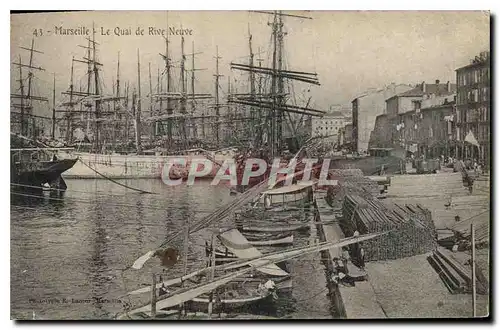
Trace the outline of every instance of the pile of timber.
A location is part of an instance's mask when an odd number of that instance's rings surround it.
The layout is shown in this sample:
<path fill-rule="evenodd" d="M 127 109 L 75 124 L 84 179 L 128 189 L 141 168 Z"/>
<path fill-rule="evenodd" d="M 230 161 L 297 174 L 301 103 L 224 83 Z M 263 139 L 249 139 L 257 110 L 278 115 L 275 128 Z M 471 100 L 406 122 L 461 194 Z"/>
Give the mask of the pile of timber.
<path fill-rule="evenodd" d="M 427 258 L 431 265 L 436 271 L 449 291 L 449 292 L 454 294 L 461 293 L 472 293 L 472 270 L 470 266 L 463 265 L 453 257 L 453 253 L 445 248 L 439 247 Z M 476 292 L 479 294 L 488 294 L 488 284 L 486 279 L 476 264 Z"/>
<path fill-rule="evenodd" d="M 458 239 L 462 239 L 470 242 L 471 232 L 471 224 L 474 223 L 475 241 L 476 246 L 481 247 L 489 245 L 489 230 L 490 214 L 488 210 L 487 210 L 474 216 L 464 220 L 460 221 L 453 225 L 450 229 L 455 235 Z"/>
<path fill-rule="evenodd" d="M 364 197 L 356 194 L 347 194 L 344 199 L 342 217 L 339 223 L 346 237 L 352 236 L 356 230 L 361 234 L 389 231 L 389 233 L 362 243 L 365 254 L 364 261 L 371 261 L 403 258 L 425 253 L 435 249 L 437 237 L 430 211 L 420 205 L 400 205 L 396 204 L 386 205 L 377 199 Z"/>
<path fill-rule="evenodd" d="M 469 194 L 468 190 L 463 186 L 462 179 L 462 175 L 459 173 L 440 173 L 436 174 L 412 175 L 396 175 L 391 178 L 391 184 L 388 188 L 388 197 L 424 197 L 455 196 L 464 196 Z"/>
<path fill-rule="evenodd" d="M 329 179 L 337 180 L 338 184 L 335 186 L 330 186 L 327 191 L 326 199 L 329 205 L 335 208 L 340 208 L 346 195 L 349 194 L 357 194 L 368 198 L 374 196 L 379 196 L 381 190 L 377 182 L 367 177 L 364 176 L 360 169 L 335 169 L 329 171 Z"/>
<path fill-rule="evenodd" d="M 336 180 L 336 177 L 352 177 L 354 176 L 359 177 L 363 177 L 364 175 L 361 169 L 353 168 L 355 169 L 330 169 L 329 172 L 329 177 L 331 177 Z"/>

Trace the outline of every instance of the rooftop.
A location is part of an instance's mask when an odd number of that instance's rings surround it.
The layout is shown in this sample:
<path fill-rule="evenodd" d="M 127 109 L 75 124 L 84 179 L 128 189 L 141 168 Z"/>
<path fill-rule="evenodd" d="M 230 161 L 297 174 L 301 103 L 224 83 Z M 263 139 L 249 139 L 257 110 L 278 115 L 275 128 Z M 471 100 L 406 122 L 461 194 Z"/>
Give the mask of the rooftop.
<path fill-rule="evenodd" d="M 442 108 L 455 106 L 454 105 L 457 103 L 454 101 L 450 102 L 436 105 L 432 105 L 424 108 L 421 108 L 420 111 L 424 111 L 437 109 Z"/>
<path fill-rule="evenodd" d="M 395 87 L 402 86 L 411 87 L 411 85 L 404 84 L 400 84 L 390 83 L 392 84 L 387 85 L 382 88 L 371 88 L 367 90 L 361 94 L 357 96 L 353 99 L 351 103 L 358 99 L 374 94 L 381 93 L 392 88 L 397 88 Z"/>
<path fill-rule="evenodd" d="M 456 84 L 449 83 L 450 82 L 445 83 L 441 83 L 437 79 L 435 84 L 428 84 L 424 82 L 418 85 L 414 88 L 405 92 L 395 95 L 389 99 L 397 97 L 416 97 L 433 94 L 436 95 L 445 95 L 452 94 L 456 92 Z M 450 90 L 448 90 L 448 84 L 449 84 Z"/>
<path fill-rule="evenodd" d="M 489 66 L 490 64 L 490 52 L 488 51 L 484 51 L 479 54 L 479 56 L 477 56 L 473 59 L 471 59 L 471 63 L 455 70 L 456 71 L 461 71 L 474 67 L 486 65 Z"/>
<path fill-rule="evenodd" d="M 340 118 L 349 118 L 349 116 L 345 116 L 347 115 L 343 112 L 341 111 L 332 111 L 325 113 L 322 118 L 327 118 L 331 117 Z"/>

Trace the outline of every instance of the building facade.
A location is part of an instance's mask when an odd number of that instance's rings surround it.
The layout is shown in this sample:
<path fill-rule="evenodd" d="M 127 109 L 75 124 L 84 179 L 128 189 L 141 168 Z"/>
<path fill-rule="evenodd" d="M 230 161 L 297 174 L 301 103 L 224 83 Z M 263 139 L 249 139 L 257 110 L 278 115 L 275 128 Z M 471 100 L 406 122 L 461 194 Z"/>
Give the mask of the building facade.
<path fill-rule="evenodd" d="M 385 113 L 386 109 L 386 105 L 385 101 L 389 98 L 395 95 L 412 89 L 411 85 L 397 85 L 393 83 L 382 89 L 377 89 L 371 90 L 356 98 L 352 102 L 352 115 L 353 131 L 352 140 L 356 151 L 363 153 L 368 151 L 370 138 L 372 132 L 375 126 L 376 117 Z"/>
<path fill-rule="evenodd" d="M 340 146 L 345 147 L 349 149 L 352 149 L 352 131 L 353 127 L 352 123 L 349 123 L 339 130 L 338 143 Z"/>
<path fill-rule="evenodd" d="M 472 158 L 481 160 L 488 169 L 491 157 L 490 140 L 491 106 L 490 52 L 483 52 L 472 60 L 470 64 L 456 70 L 458 87 L 457 92 L 456 123 L 456 137 L 459 143 L 456 147 L 456 152 L 459 157 L 464 158 Z M 479 143 L 479 147 L 469 143 L 465 142 L 465 138 L 470 131 Z"/>
<path fill-rule="evenodd" d="M 437 79 L 434 84 L 428 84 L 424 82 L 405 92 L 394 95 L 386 100 L 386 113 L 377 117 L 374 130 L 370 138 L 369 148 L 385 148 L 398 146 L 414 153 L 421 151 L 427 150 L 427 146 L 422 144 L 422 136 L 419 131 L 423 124 L 422 122 L 423 116 L 420 110 L 445 104 L 450 104 L 455 98 L 456 85 L 449 82 L 442 84 Z"/>
<path fill-rule="evenodd" d="M 392 116 L 410 111 L 418 111 L 423 107 L 432 105 L 433 103 L 438 104 L 445 98 L 456 93 L 456 85 L 449 82 L 445 83 L 441 83 L 437 79 L 434 84 L 430 84 L 423 82 L 410 90 L 394 95 L 386 100 L 386 105 L 387 109 L 386 113 L 390 116 Z"/>
<path fill-rule="evenodd" d="M 395 120 L 395 116 L 390 116 L 387 114 L 383 114 L 376 117 L 375 125 L 373 130 L 370 136 L 369 143 L 369 149 L 376 148 L 390 148 L 394 146 L 393 132 L 396 126 L 398 121 Z"/>
<path fill-rule="evenodd" d="M 350 118 L 345 116 L 341 111 L 337 111 L 325 114 L 323 117 L 318 118 L 314 117 L 312 120 L 312 131 L 311 133 L 312 137 L 323 136 L 336 141 L 338 140 L 338 136 L 340 131 L 346 124 L 350 122 Z"/>
<path fill-rule="evenodd" d="M 436 158 L 442 156 L 448 157 L 451 156 L 455 157 L 455 146 L 456 140 L 454 136 L 455 127 L 453 119 L 453 114 L 455 110 L 455 101 L 449 102 L 445 101 L 443 104 L 430 106 L 421 109 L 421 118 L 420 127 L 417 133 L 417 138 L 419 145 L 419 153 L 427 158 Z"/>

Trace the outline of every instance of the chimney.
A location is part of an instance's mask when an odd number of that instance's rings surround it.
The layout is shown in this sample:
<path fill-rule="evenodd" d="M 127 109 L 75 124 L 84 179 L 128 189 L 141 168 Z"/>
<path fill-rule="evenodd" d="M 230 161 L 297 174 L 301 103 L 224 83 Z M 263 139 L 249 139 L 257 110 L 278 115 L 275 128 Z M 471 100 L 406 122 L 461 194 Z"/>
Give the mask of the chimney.
<path fill-rule="evenodd" d="M 451 93 L 451 85 L 450 81 L 447 81 L 447 92 L 450 93 Z"/>
<path fill-rule="evenodd" d="M 421 85 L 422 86 L 421 89 L 422 87 L 422 92 L 425 93 L 426 93 L 426 85 L 424 80 Z"/>

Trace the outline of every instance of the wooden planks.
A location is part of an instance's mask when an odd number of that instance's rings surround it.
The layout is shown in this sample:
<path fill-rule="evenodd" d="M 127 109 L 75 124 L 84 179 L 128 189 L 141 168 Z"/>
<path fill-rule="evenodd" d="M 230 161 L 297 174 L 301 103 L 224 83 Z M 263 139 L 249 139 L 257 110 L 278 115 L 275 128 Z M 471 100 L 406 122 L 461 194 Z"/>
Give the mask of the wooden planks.
<path fill-rule="evenodd" d="M 344 199 L 342 217 L 339 223 L 346 236 L 352 236 L 356 230 L 361 234 L 374 232 L 391 231 L 387 234 L 369 242 L 363 242 L 365 254 L 365 261 L 396 259 L 407 257 L 428 252 L 435 249 L 437 237 L 430 212 L 420 205 L 408 204 L 403 205 L 397 204 L 384 204 L 379 199 L 367 198 L 354 194 L 347 194 Z"/>
<path fill-rule="evenodd" d="M 472 292 L 472 271 L 470 266 L 463 265 L 453 257 L 453 252 L 439 246 L 428 259 L 432 266 L 436 270 L 446 286 L 451 293 L 468 293 Z M 479 276 L 476 277 L 476 285 L 477 293 L 482 294 L 487 294 L 488 290 L 488 285 L 487 281 L 480 271 L 478 271 Z M 476 264 L 476 266 L 476 272 L 478 269 Z"/>

